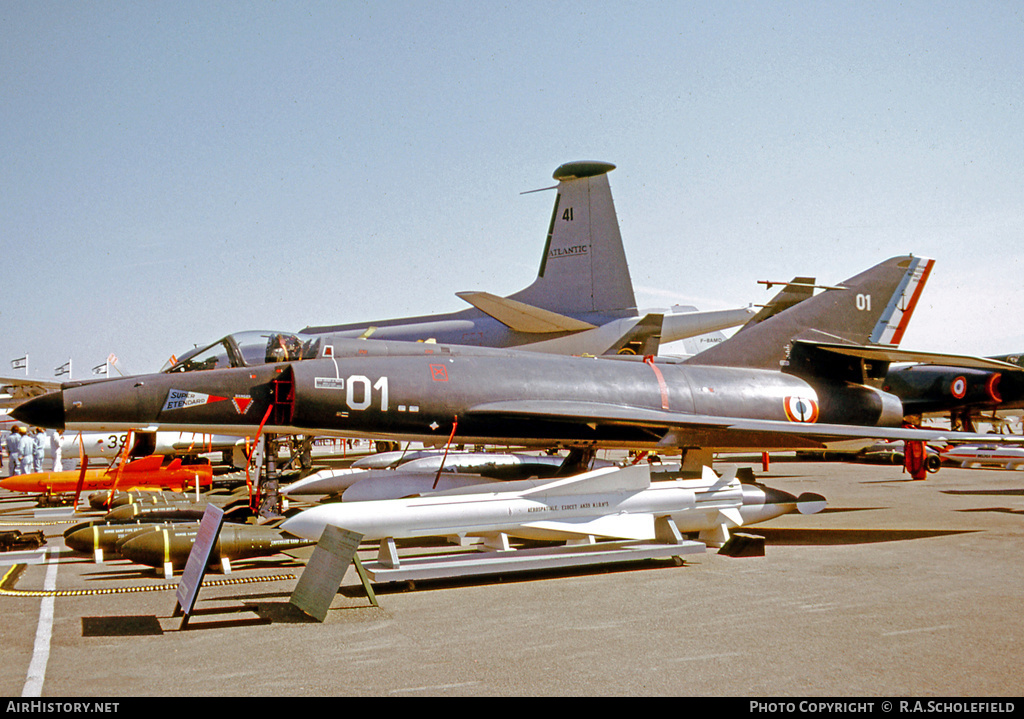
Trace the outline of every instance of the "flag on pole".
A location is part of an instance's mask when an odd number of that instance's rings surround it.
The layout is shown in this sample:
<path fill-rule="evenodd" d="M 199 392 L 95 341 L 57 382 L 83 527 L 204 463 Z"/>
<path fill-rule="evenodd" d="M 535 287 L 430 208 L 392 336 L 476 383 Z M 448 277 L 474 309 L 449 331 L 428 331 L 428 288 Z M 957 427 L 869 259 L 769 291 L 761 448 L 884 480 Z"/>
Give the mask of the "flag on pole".
<path fill-rule="evenodd" d="M 26 369 L 27 373 L 28 365 L 28 355 L 23 356 L 25 357 L 11 360 L 12 369 Z"/>
<path fill-rule="evenodd" d="M 124 376 L 124 373 L 118 365 L 118 358 L 112 353 L 108 355 L 107 362 L 107 373 L 109 376 L 109 368 L 112 367 L 122 376 Z"/>
<path fill-rule="evenodd" d="M 92 374 L 97 375 L 107 376 L 109 372 L 108 362 L 105 362 L 92 368 Z"/>
<path fill-rule="evenodd" d="M 67 375 L 70 377 L 71 371 L 71 360 L 69 359 L 66 363 L 54 369 L 54 376 L 58 376 Z"/>

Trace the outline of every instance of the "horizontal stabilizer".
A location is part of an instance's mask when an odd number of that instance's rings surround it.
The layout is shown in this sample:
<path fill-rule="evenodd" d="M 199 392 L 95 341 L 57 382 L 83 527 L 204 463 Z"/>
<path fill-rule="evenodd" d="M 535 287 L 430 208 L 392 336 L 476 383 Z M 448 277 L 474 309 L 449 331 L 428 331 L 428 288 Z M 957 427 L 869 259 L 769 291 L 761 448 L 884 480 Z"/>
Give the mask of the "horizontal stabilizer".
<path fill-rule="evenodd" d="M 655 524 L 653 515 L 647 513 L 633 514 L 610 515 L 593 518 L 582 518 L 578 520 L 548 521 L 531 522 L 524 524 L 524 528 L 550 533 L 581 537 L 590 535 L 611 538 L 645 540 L 655 539 Z"/>
<path fill-rule="evenodd" d="M 596 328 L 595 325 L 540 308 L 518 301 L 500 297 L 486 292 L 458 292 L 458 296 L 487 314 L 515 331 L 533 334 L 564 332 L 577 332 Z"/>
<path fill-rule="evenodd" d="M 740 329 L 747 329 L 813 296 L 814 290 L 817 286 L 813 277 L 795 277 L 790 283 L 776 283 L 764 281 L 758 281 L 766 285 L 769 289 L 775 284 L 784 284 L 783 289 L 774 297 L 752 318 Z M 828 287 L 824 289 L 838 289 L 834 287 Z"/>
<path fill-rule="evenodd" d="M 604 354 L 609 355 L 623 354 L 645 356 L 653 356 L 657 354 L 660 344 L 664 314 L 652 313 L 644 316 L 638 322 L 607 350 Z"/>

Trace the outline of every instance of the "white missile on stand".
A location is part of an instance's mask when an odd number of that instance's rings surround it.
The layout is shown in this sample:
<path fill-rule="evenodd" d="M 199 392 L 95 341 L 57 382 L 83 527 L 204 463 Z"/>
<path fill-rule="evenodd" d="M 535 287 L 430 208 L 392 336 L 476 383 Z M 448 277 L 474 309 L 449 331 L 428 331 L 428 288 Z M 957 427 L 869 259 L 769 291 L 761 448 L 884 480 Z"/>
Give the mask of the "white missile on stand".
<path fill-rule="evenodd" d="M 342 495 L 345 501 L 358 501 L 407 497 L 413 494 L 480 484 L 487 484 L 510 477 L 552 476 L 564 461 L 564 457 L 558 456 L 473 452 L 454 452 L 447 456 L 443 452 L 419 451 L 403 456 L 399 451 L 362 458 L 345 469 L 326 469 L 294 482 L 280 490 L 287 496 L 318 495 Z M 611 461 L 595 460 L 595 467 L 612 466 Z"/>
<path fill-rule="evenodd" d="M 508 549 L 508 536 L 542 540 L 592 541 L 597 538 L 659 541 L 689 533 L 699 533 L 700 540 L 709 546 L 722 546 L 732 528 L 763 521 L 795 511 L 808 515 L 824 508 L 825 500 L 821 495 L 806 493 L 798 497 L 757 484 L 740 484 L 734 467 L 721 478 L 706 466 L 700 479 L 651 481 L 649 464 L 624 467 L 606 467 L 567 478 L 490 483 L 427 494 L 419 497 L 330 504 L 311 508 L 283 522 L 282 529 L 300 537 L 317 540 L 328 524 L 358 533 L 367 541 L 433 537 L 481 537 L 493 548 Z"/>
<path fill-rule="evenodd" d="M 1024 466 L 1024 449 L 989 445 L 962 445 L 948 448 L 940 452 L 940 456 L 943 461 L 958 462 L 962 468 L 973 468 L 987 466 L 1000 466 L 1010 470 L 1015 470 Z"/>

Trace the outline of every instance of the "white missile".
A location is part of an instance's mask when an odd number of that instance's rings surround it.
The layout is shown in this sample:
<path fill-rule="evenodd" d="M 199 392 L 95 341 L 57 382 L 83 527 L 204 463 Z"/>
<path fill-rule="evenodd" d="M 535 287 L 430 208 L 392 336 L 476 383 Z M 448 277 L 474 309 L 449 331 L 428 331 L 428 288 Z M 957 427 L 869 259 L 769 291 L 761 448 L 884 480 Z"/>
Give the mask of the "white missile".
<path fill-rule="evenodd" d="M 516 454 L 509 453 L 454 452 L 447 455 L 422 457 L 401 463 L 395 469 L 402 471 L 436 471 L 440 469 L 447 472 L 470 472 L 484 475 L 519 468 L 554 471 L 563 464 L 565 458 L 560 456 Z M 613 463 L 600 460 L 594 461 L 604 463 L 599 466 L 609 466 Z"/>
<path fill-rule="evenodd" d="M 401 498 L 480 485 L 493 485 L 495 480 L 472 474 L 434 473 L 383 471 L 369 470 L 365 479 L 356 482 L 342 492 L 342 500 L 346 502 L 357 502 Z"/>
<path fill-rule="evenodd" d="M 1000 466 L 1013 470 L 1024 467 L 1024 448 L 999 447 L 992 445 L 961 445 L 943 451 L 939 454 L 944 461 L 959 462 L 963 468 L 972 468 L 986 466 Z"/>
<path fill-rule="evenodd" d="M 311 508 L 285 521 L 281 529 L 308 539 L 318 540 L 327 524 L 360 533 L 368 541 L 392 538 L 475 536 L 492 538 L 503 534 L 528 539 L 559 540 L 592 537 L 641 540 L 655 540 L 657 519 L 670 518 L 680 533 L 700 532 L 701 540 L 714 547 L 726 542 L 730 528 L 762 521 L 794 511 L 811 514 L 822 509 L 826 502 L 820 495 L 804 494 L 799 497 L 758 485 L 740 484 L 733 470 L 721 478 L 705 466 L 701 479 L 651 482 L 649 464 L 622 468 L 608 467 L 557 480 L 524 480 L 488 484 L 428 494 L 422 497 L 332 504 Z"/>
<path fill-rule="evenodd" d="M 375 453 L 355 460 L 350 466 L 357 469 L 381 469 L 392 468 L 402 463 L 423 457 L 440 456 L 444 455 L 444 450 L 430 449 L 432 450 L 392 451 Z"/>
<path fill-rule="evenodd" d="M 368 472 L 377 470 L 369 470 L 357 468 L 346 468 L 344 469 L 327 469 L 319 471 L 292 483 L 281 489 L 281 493 L 287 495 L 321 495 L 340 494 L 353 484 L 366 476 Z"/>
<path fill-rule="evenodd" d="M 380 453 L 361 458 L 353 462 L 350 467 L 362 469 L 397 469 L 422 471 L 435 470 L 442 466 L 447 469 L 474 471 L 508 467 L 537 465 L 542 466 L 559 466 L 564 461 L 564 457 L 556 455 L 552 456 L 541 454 L 524 454 L 501 452 L 483 452 L 431 450 L 419 450 L 408 452 L 397 451 Z M 598 460 L 599 466 L 609 466 L 613 463 Z"/>
<path fill-rule="evenodd" d="M 341 495 L 347 501 L 406 497 L 410 495 L 474 484 L 491 483 L 498 479 L 552 476 L 564 461 L 564 457 L 541 455 L 471 452 L 452 452 L 446 457 L 444 452 L 418 451 L 399 458 L 400 452 L 390 452 L 359 459 L 347 469 L 331 469 L 323 470 L 295 482 L 282 489 L 282 493 L 289 496 L 312 495 Z M 611 461 L 595 460 L 595 467 L 612 466 Z M 349 489 L 358 482 L 360 490 L 353 492 Z M 466 479 L 455 479 L 449 475 L 460 474 Z M 370 482 L 381 485 L 370 489 Z"/>

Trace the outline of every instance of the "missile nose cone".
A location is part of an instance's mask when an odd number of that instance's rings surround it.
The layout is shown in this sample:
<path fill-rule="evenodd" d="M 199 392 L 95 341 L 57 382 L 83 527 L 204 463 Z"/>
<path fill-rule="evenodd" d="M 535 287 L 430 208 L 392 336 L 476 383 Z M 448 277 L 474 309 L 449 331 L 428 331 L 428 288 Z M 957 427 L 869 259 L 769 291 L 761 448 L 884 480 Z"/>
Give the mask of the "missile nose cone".
<path fill-rule="evenodd" d="M 325 520 L 320 519 L 321 508 L 313 508 L 304 511 L 288 519 L 280 525 L 280 529 L 295 536 L 309 540 L 318 541 L 326 524 Z"/>
<path fill-rule="evenodd" d="M 93 551 L 93 534 L 90 527 L 80 528 L 66 535 L 64 539 L 66 546 L 74 551 L 82 553 L 89 553 Z"/>
<path fill-rule="evenodd" d="M 64 397 L 62 391 L 56 391 L 32 399 L 19 405 L 10 414 L 16 420 L 28 425 L 53 429 L 65 429 Z"/>

